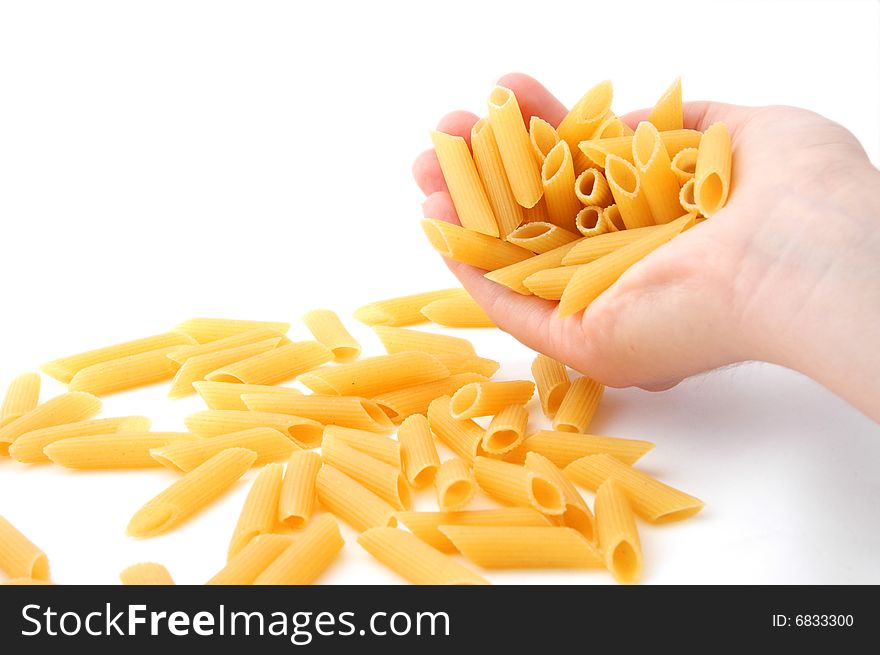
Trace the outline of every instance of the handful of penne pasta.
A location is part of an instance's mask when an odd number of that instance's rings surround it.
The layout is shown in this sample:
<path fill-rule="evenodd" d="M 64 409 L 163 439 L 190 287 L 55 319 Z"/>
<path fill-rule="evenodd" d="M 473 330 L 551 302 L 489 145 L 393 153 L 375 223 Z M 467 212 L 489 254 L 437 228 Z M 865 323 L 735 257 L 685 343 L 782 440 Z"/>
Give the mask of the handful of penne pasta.
<path fill-rule="evenodd" d="M 488 97 L 488 115 L 473 126 L 469 148 L 464 138 L 433 131 L 434 148 L 461 225 L 426 218 L 422 226 L 431 244 L 441 255 L 488 271 L 485 277 L 518 293 L 559 301 L 558 313 L 561 318 L 583 310 L 638 260 L 725 206 L 730 188 L 732 143 L 726 125 L 717 122 L 702 133 L 684 127 L 680 79 L 676 80 L 664 93 L 648 117 L 633 130 L 612 111 L 612 84 L 606 80 L 588 91 L 556 127 L 533 115 L 525 121 L 512 90 L 497 86 Z"/>

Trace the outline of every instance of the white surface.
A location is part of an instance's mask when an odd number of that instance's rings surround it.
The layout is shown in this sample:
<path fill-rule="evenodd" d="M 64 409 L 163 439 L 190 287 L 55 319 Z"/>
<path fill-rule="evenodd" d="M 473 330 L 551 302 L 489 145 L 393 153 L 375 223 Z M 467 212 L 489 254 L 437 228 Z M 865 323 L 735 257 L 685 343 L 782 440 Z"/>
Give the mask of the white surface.
<path fill-rule="evenodd" d="M 598 79 L 613 79 L 619 112 L 650 105 L 675 75 L 682 74 L 686 99 L 714 99 L 745 104 L 786 103 L 808 107 L 843 123 L 861 139 L 875 163 L 880 162 L 880 46 L 877 3 L 539 3 L 548 19 L 536 17 L 533 3 L 222 3 L 31 3 L 0 5 L 0 223 L 3 237 L 0 384 L 50 358 L 162 330 L 191 315 L 290 319 L 323 304 L 346 314 L 367 300 L 454 284 L 418 229 L 420 196 L 408 174 L 412 157 L 429 145 L 427 131 L 445 111 L 461 107 L 479 112 L 495 78 L 509 70 L 530 71 L 569 103 Z M 690 380 L 667 394 L 609 390 L 595 424 L 596 432 L 652 439 L 658 447 L 644 459 L 644 468 L 706 500 L 706 510 L 694 520 L 656 528 L 642 524 L 647 582 L 880 582 L 877 500 L 880 496 L 880 429 L 807 379 L 773 367 L 745 366 Z M 114 582 L 122 567 L 146 559 L 165 563 L 179 582 L 201 583 L 220 567 L 246 484 L 181 529 L 159 538 L 135 542 L 122 534 L 133 511 L 175 477 L 166 471 L 84 474 L 0 460 L 0 511 L 47 551 L 59 583 Z M 169 402 L 159 387 L 107 398 L 106 415 L 146 412 L 160 429 L 176 429 L 198 401 Z M 397 578 L 370 560 L 346 529 L 347 548 L 323 581 L 338 583 L 394 582 Z M 482 355 L 503 359 L 502 377 L 526 376 L 531 354 L 504 334 L 471 332 Z M 489 573 L 495 582 L 608 582 L 605 573 Z M 367 351 L 379 352 L 378 341 L 357 325 Z M 298 323 L 291 334 L 307 336 Z"/>

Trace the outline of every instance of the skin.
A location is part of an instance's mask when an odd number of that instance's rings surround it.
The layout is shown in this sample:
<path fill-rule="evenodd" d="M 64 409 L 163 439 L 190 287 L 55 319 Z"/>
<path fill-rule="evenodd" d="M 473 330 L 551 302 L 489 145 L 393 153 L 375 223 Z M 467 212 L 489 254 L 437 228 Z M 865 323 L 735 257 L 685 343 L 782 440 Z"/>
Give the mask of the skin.
<path fill-rule="evenodd" d="M 875 420 L 880 422 L 880 172 L 872 166 L 859 142 L 843 127 L 811 111 L 785 106 L 747 107 L 695 101 L 684 105 L 684 126 L 703 131 L 718 120 L 728 124 L 734 149 L 731 192 L 725 208 L 640 261 L 581 313 L 562 319 L 555 314 L 556 303 L 518 294 L 484 278 L 482 270 L 446 259 L 447 265 L 498 326 L 534 350 L 540 351 L 610 386 L 664 390 L 687 377 L 739 361 L 762 360 L 795 369 L 820 382 Z M 414 177 L 425 195 L 423 216 L 459 223 L 434 151 L 422 152 L 413 166 Z M 534 114 L 557 126 L 567 109 L 537 81 L 523 74 L 509 74 L 498 81 L 515 92 L 526 121 Z M 437 129 L 467 139 L 478 116 L 458 110 L 442 118 Z M 633 128 L 650 113 L 645 110 L 622 117 Z"/>

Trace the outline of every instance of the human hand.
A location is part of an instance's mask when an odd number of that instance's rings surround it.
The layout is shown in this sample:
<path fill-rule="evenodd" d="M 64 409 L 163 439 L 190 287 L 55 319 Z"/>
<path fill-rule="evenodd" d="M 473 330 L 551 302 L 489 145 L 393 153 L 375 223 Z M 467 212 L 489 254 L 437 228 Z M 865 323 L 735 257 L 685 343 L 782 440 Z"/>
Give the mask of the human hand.
<path fill-rule="evenodd" d="M 447 265 L 495 323 L 521 342 L 611 386 L 638 386 L 653 390 L 666 389 L 686 377 L 727 364 L 754 359 L 779 363 L 808 373 L 876 419 L 880 417 L 880 348 L 876 344 L 880 322 L 880 176 L 855 138 L 845 128 L 809 111 L 788 107 L 743 107 L 698 101 L 684 104 L 684 126 L 702 131 L 718 120 L 727 123 L 733 144 L 732 186 L 727 205 L 709 220 L 697 225 L 636 264 L 583 312 L 561 320 L 555 313 L 557 303 L 516 293 L 483 277 L 482 270 L 447 259 Z M 424 217 L 459 222 L 433 150 L 420 154 L 414 166 L 415 179 L 427 197 L 423 206 Z M 534 114 L 557 126 L 567 109 L 540 84 L 526 75 L 511 74 L 498 81 L 515 92 L 526 121 Z M 437 129 L 469 140 L 477 115 L 456 111 L 442 118 Z M 646 110 L 622 117 L 633 127 L 649 114 Z"/>

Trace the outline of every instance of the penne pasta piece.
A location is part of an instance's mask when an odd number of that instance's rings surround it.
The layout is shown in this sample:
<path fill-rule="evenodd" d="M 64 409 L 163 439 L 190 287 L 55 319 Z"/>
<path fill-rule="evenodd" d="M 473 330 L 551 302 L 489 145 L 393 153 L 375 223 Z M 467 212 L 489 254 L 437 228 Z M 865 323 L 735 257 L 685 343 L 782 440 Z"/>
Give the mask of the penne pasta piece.
<path fill-rule="evenodd" d="M 394 422 L 398 423 L 410 416 L 416 414 L 426 414 L 432 401 L 443 396 L 450 396 L 467 383 L 488 380 L 484 376 L 474 373 L 467 372 L 456 374 L 440 380 L 407 387 L 398 390 L 377 395 L 373 399 Z"/>
<path fill-rule="evenodd" d="M 325 425 L 335 425 L 374 432 L 390 432 L 393 428 L 392 422 L 384 412 L 375 402 L 355 396 L 304 395 L 299 393 L 285 394 L 271 393 L 269 394 L 243 394 L 242 398 L 248 409 L 253 411 L 286 414 L 313 419 Z"/>
<path fill-rule="evenodd" d="M 457 549 L 439 529 L 440 525 L 473 526 L 514 526 L 549 527 L 553 525 L 549 518 L 531 507 L 507 507 L 499 509 L 476 510 L 457 512 L 398 512 L 397 517 L 412 533 L 431 546 L 444 553 L 454 553 Z"/>
<path fill-rule="evenodd" d="M 576 149 L 581 141 L 592 138 L 596 130 L 609 112 L 613 96 L 613 88 L 611 82 L 606 80 L 593 87 L 580 99 L 563 119 L 557 129 L 559 136 L 566 141 L 572 150 Z"/>
<path fill-rule="evenodd" d="M 252 465 L 257 456 L 254 452 L 246 449 L 232 448 L 221 452 L 186 474 L 148 502 L 134 514 L 125 532 L 130 536 L 144 538 L 164 533 L 183 522 L 202 509 L 228 490 Z"/>
<path fill-rule="evenodd" d="M 136 416 L 79 421 L 35 430 L 26 433 L 17 438 L 9 448 L 9 455 L 15 460 L 26 463 L 50 462 L 49 458 L 44 454 L 43 449 L 50 444 L 60 440 L 75 437 L 110 434 L 121 432 L 147 432 L 150 428 L 151 423 L 148 418 Z"/>
<path fill-rule="evenodd" d="M 550 222 L 555 224 L 570 232 L 574 231 L 574 218 L 581 206 L 575 191 L 575 171 L 569 144 L 561 140 L 550 152 L 544 160 L 541 169 L 541 179 L 544 192 L 544 198 Z"/>
<path fill-rule="evenodd" d="M 456 299 L 469 296 L 463 288 L 452 288 L 404 296 L 378 301 L 362 306 L 354 312 L 354 318 L 370 326 L 379 325 L 404 326 L 428 322 L 426 318 L 421 312 L 421 308 L 437 300 Z"/>
<path fill-rule="evenodd" d="M 507 240 L 537 254 L 542 254 L 579 239 L 578 235 L 568 230 L 548 222 L 533 222 L 522 225 L 508 235 Z"/>
<path fill-rule="evenodd" d="M 597 454 L 608 454 L 627 464 L 633 464 L 656 446 L 652 442 L 630 439 L 548 430 L 539 430 L 525 438 L 524 444 L 526 451 L 539 453 L 561 468 L 582 457 Z"/>
<path fill-rule="evenodd" d="M 214 437 L 256 428 L 272 428 L 288 436 L 297 446 L 308 449 L 320 446 L 323 435 L 323 425 L 314 420 L 293 416 L 260 412 L 229 410 L 206 410 L 188 416 L 183 420 L 189 430 L 204 437 Z"/>
<path fill-rule="evenodd" d="M 581 141 L 578 147 L 594 165 L 600 168 L 607 168 L 606 158 L 610 155 L 614 155 L 632 162 L 632 147 L 633 135 Z M 660 131 L 661 138 L 670 157 L 674 157 L 679 151 L 685 148 L 698 147 L 700 143 L 702 135 L 699 131 L 688 129 Z"/>
<path fill-rule="evenodd" d="M 453 451 L 457 455 L 469 462 L 473 462 L 477 455 L 484 433 L 484 429 L 472 420 L 459 420 L 454 418 L 451 413 L 451 397 L 443 396 L 431 401 L 427 413 L 427 417 L 431 430 L 438 439 Z"/>
<path fill-rule="evenodd" d="M 699 148 L 686 148 L 679 151 L 671 160 L 671 169 L 677 178 L 680 185 L 684 185 L 686 182 L 694 177 Z"/>
<path fill-rule="evenodd" d="M 13 379 L 6 391 L 0 410 L 0 428 L 36 408 L 39 403 L 39 397 L 41 382 L 39 375 L 35 373 L 25 373 Z"/>
<path fill-rule="evenodd" d="M 300 381 L 317 394 L 328 394 L 370 397 L 407 387 L 443 379 L 449 376 L 448 369 L 429 353 L 415 352 L 404 352 L 396 354 L 366 358 L 352 363 L 318 369 L 301 376 Z"/>
<path fill-rule="evenodd" d="M 204 344 L 260 328 L 270 328 L 282 334 L 286 334 L 290 327 L 290 323 L 284 322 L 224 319 L 210 318 L 194 318 L 181 323 L 174 328 L 175 332 L 184 334 L 190 337 L 200 344 Z"/>
<path fill-rule="evenodd" d="M 130 586 L 154 586 L 173 585 L 175 584 L 167 569 L 161 564 L 150 562 L 146 562 L 129 566 L 120 573 L 119 577 L 123 585 Z"/>
<path fill-rule="evenodd" d="M 731 138 L 726 124 L 720 122 L 712 125 L 706 130 L 700 143 L 695 169 L 694 182 L 694 193 L 695 203 L 703 216 L 710 217 L 725 205 L 729 193 L 732 159 Z"/>
<path fill-rule="evenodd" d="M 68 468 L 89 470 L 106 469 L 135 469 L 156 467 L 161 464 L 150 455 L 152 449 L 175 443 L 184 442 L 202 441 L 198 436 L 189 433 L 173 432 L 121 432 L 111 434 L 73 437 L 55 441 L 44 447 L 44 454 L 54 463 Z"/>
<path fill-rule="evenodd" d="M 211 354 L 274 339 L 276 344 L 284 342 L 289 342 L 281 332 L 272 328 L 265 327 L 254 329 L 200 345 L 186 345 L 168 354 L 168 358 L 181 366 L 192 358 Z"/>
<path fill-rule="evenodd" d="M 543 197 L 531 208 L 522 207 L 523 219 L 523 224 L 534 222 L 549 222 L 549 215 L 544 198 Z"/>
<path fill-rule="evenodd" d="M 682 97 L 681 80 L 679 76 L 665 91 L 657 102 L 649 115 L 648 120 L 659 130 L 679 130 L 683 128 L 683 118 Z"/>
<path fill-rule="evenodd" d="M 551 300 L 559 300 L 579 268 L 578 266 L 561 266 L 536 272 L 524 279 L 523 283 L 532 294 L 540 298 Z"/>
<path fill-rule="evenodd" d="M 597 297 L 610 286 L 631 266 L 693 224 L 696 215 L 688 214 L 664 225 L 659 229 L 651 232 L 635 242 L 626 245 L 590 263 L 579 266 L 566 287 L 560 300 L 558 311 L 559 318 L 569 316 L 585 308 Z"/>
<path fill-rule="evenodd" d="M 427 418 L 421 413 L 408 416 L 400 425 L 397 436 L 403 468 L 407 480 L 411 486 L 418 488 L 425 487 L 433 481 L 440 466 L 439 458 Z"/>
<path fill-rule="evenodd" d="M 9 578 L 27 578 L 48 581 L 50 577 L 50 572 L 48 559 L 43 551 L 35 545 L 23 534 L 1 515 L 0 517 L 0 568 Z"/>
<path fill-rule="evenodd" d="M 401 461 L 400 444 L 396 440 L 363 430 L 329 425 L 324 430 L 325 439 L 330 436 L 361 452 L 398 469 L 401 469 Z"/>
<path fill-rule="evenodd" d="M 543 413 L 549 418 L 554 417 L 571 384 L 565 365 L 543 354 L 538 354 L 532 364 L 531 369 L 537 390 Z"/>
<path fill-rule="evenodd" d="M 565 510 L 560 519 L 562 524 L 578 531 L 591 543 L 595 543 L 596 539 L 595 519 L 587 504 L 570 480 L 565 477 L 562 470 L 547 458 L 535 452 L 526 453 L 524 464 L 526 468 L 542 475 L 555 484 L 562 490 L 565 506 Z"/>
<path fill-rule="evenodd" d="M 574 380 L 566 394 L 553 420 L 553 430 L 561 432 L 584 433 L 592 420 L 605 389 L 604 385 L 588 377 L 584 376 Z"/>
<path fill-rule="evenodd" d="M 471 502 L 476 492 L 476 486 L 470 466 L 465 460 L 458 458 L 453 458 L 443 462 L 437 470 L 434 482 L 437 495 L 439 509 L 444 512 L 448 512 L 461 510 Z"/>
<path fill-rule="evenodd" d="M 302 341 L 281 346 L 273 349 L 221 367 L 208 374 L 205 378 L 211 381 L 269 385 L 290 380 L 333 359 L 333 353 L 316 341 Z"/>
<path fill-rule="evenodd" d="M 605 207 L 613 202 L 611 191 L 606 179 L 602 172 L 595 168 L 587 168 L 578 175 L 575 184 L 575 194 L 580 203 L 585 206 L 592 206 Z"/>
<path fill-rule="evenodd" d="M 455 560 L 427 544 L 411 533 L 394 528 L 379 527 L 368 530 L 359 536 L 358 543 L 379 561 L 414 584 L 425 585 L 479 585 L 490 584 L 485 579 L 460 564 Z"/>
<path fill-rule="evenodd" d="M 696 498 L 669 486 L 644 473 L 639 471 L 607 454 L 584 456 L 564 468 L 565 475 L 575 483 L 595 491 L 606 479 L 613 477 L 627 497 L 634 511 L 642 518 L 653 523 L 663 523 L 687 518 L 699 512 L 705 504 Z"/>
<path fill-rule="evenodd" d="M 266 394 L 275 393 L 284 395 L 302 393 L 291 387 L 282 387 L 270 385 L 259 385 L 228 382 L 217 382 L 202 380 L 193 383 L 193 386 L 205 402 L 209 409 L 222 410 L 239 410 L 243 411 L 248 409 L 242 398 L 242 394 Z"/>
<path fill-rule="evenodd" d="M 303 321 L 316 340 L 332 353 L 334 361 L 342 363 L 355 360 L 361 354 L 361 347 L 344 326 L 336 313 L 331 310 L 323 309 L 317 309 L 306 313 L 303 317 Z"/>
<path fill-rule="evenodd" d="M 165 348 L 186 346 L 197 344 L 194 338 L 178 332 L 172 332 L 157 335 L 85 352 L 51 361 L 41 366 L 41 370 L 48 375 L 63 383 L 69 383 L 78 372 L 91 366 Z"/>
<path fill-rule="evenodd" d="M 43 403 L 0 428 L 0 456 L 8 454 L 9 447 L 20 437 L 29 432 L 49 427 L 82 421 L 91 417 L 98 413 L 101 409 L 102 404 L 100 400 L 91 394 L 82 392 L 70 392 L 53 398 Z"/>
<path fill-rule="evenodd" d="M 583 239 L 577 242 L 562 259 L 562 266 L 572 266 L 591 262 L 622 247 L 640 239 L 650 233 L 658 230 L 660 226 L 650 226 L 606 233 L 589 239 Z M 606 225 L 611 226 L 607 221 Z"/>
<path fill-rule="evenodd" d="M 261 534 L 249 541 L 234 557 L 227 561 L 227 565 L 208 581 L 205 585 L 251 585 L 259 574 L 289 546 L 293 543 L 293 537 L 289 535 L 275 534 Z"/>
<path fill-rule="evenodd" d="M 322 446 L 322 458 L 324 462 L 340 470 L 398 509 L 408 509 L 412 502 L 409 488 L 399 469 L 374 458 L 353 448 L 331 435 L 327 435 Z"/>
<path fill-rule="evenodd" d="M 644 195 L 655 223 L 660 224 L 669 222 L 682 214 L 682 208 L 679 202 L 679 186 L 678 179 L 672 169 L 671 160 L 656 128 L 652 123 L 644 121 L 638 124 L 633 140 L 633 157 L 634 165 L 638 169 L 639 185 Z"/>
<path fill-rule="evenodd" d="M 494 237 L 499 237 L 499 228 L 467 143 L 464 138 L 432 130 L 431 137 L 440 167 L 461 224 L 466 229 Z"/>
<path fill-rule="evenodd" d="M 473 153 L 473 158 L 497 224 L 498 232 L 497 236 L 504 238 L 523 222 L 523 212 L 514 195 L 507 177 L 496 138 L 488 119 L 484 117 L 473 126 L 471 133 L 471 146 Z"/>
<path fill-rule="evenodd" d="M 584 237 L 595 237 L 607 232 L 608 228 L 604 214 L 604 208 L 597 206 L 586 206 L 581 209 L 576 216 L 575 221 L 575 225 L 579 233 Z"/>
<path fill-rule="evenodd" d="M 458 420 L 462 420 L 482 416 L 491 416 L 510 405 L 525 405 L 534 394 L 535 386 L 532 381 L 516 381 L 494 382 L 477 382 L 466 385 L 461 388 L 452 396 L 450 407 L 452 417 Z"/>
<path fill-rule="evenodd" d="M 338 525 L 332 516 L 325 514 L 314 519 L 292 543 L 255 578 L 253 585 L 300 585 L 311 584 L 325 571 L 337 556 L 344 543 L 339 531 Z"/>
<path fill-rule="evenodd" d="M 479 456 L 474 461 L 474 474 L 477 484 L 490 496 L 506 504 L 523 507 L 532 507 L 542 513 L 549 515 L 562 515 L 565 510 L 563 492 L 559 486 L 544 476 L 520 465 Z"/>
<path fill-rule="evenodd" d="M 613 477 L 609 477 L 599 486 L 595 497 L 596 525 L 600 549 L 604 555 L 605 565 L 617 581 L 626 584 L 631 584 L 639 581 L 642 569 L 642 554 L 640 541 L 633 512 L 626 497 Z"/>
<path fill-rule="evenodd" d="M 429 321 L 446 327 L 459 328 L 490 328 L 496 326 L 478 303 L 469 296 L 461 298 L 437 300 L 425 305 L 422 309 L 422 313 Z"/>
<path fill-rule="evenodd" d="M 252 451 L 257 455 L 253 465 L 258 466 L 283 459 L 300 450 L 292 440 L 277 429 L 266 427 L 257 427 L 222 435 L 192 440 L 177 440 L 170 443 L 152 448 L 149 452 L 151 457 L 158 463 L 171 469 L 186 472 L 190 471 L 224 450 L 230 448 L 245 448 Z"/>
<path fill-rule="evenodd" d="M 626 228 L 631 229 L 655 224 L 645 193 L 641 186 L 641 181 L 637 170 L 634 165 L 623 159 L 614 155 L 609 155 L 606 161 L 607 165 L 606 172 L 607 180 L 616 204 Z"/>
<path fill-rule="evenodd" d="M 273 532 L 278 522 L 279 500 L 281 492 L 284 468 L 282 464 L 274 463 L 265 466 L 256 477 L 246 497 L 231 539 L 227 553 L 227 562 L 239 552 L 256 536 Z"/>
<path fill-rule="evenodd" d="M 576 241 L 567 243 L 552 250 L 500 269 L 487 273 L 483 276 L 492 281 L 507 287 L 523 295 L 531 295 L 531 291 L 525 286 L 524 281 L 531 275 L 540 271 L 561 266 L 564 258 L 573 248 L 584 239 L 580 239 Z"/>
<path fill-rule="evenodd" d="M 609 232 L 613 232 L 625 230 L 627 229 L 619 210 L 616 204 L 612 204 L 605 208 L 604 207 L 603 216 Z"/>
<path fill-rule="evenodd" d="M 290 527 L 297 528 L 304 526 L 311 517 L 316 496 L 316 480 L 322 464 L 321 456 L 317 453 L 305 451 L 295 451 L 288 461 L 279 495 L 278 506 L 278 521 Z"/>
<path fill-rule="evenodd" d="M 245 360 L 254 356 L 275 349 L 282 337 L 277 337 L 257 342 L 186 358 L 172 380 L 168 396 L 172 398 L 179 398 L 193 394 L 195 390 L 193 383 L 202 380 L 209 374 L 224 366 Z"/>
<path fill-rule="evenodd" d="M 324 464 L 318 473 L 316 483 L 317 498 L 325 509 L 361 532 L 373 527 L 394 527 L 398 524 L 395 517 L 396 511 L 394 507 L 361 484 L 333 466 Z"/>
<path fill-rule="evenodd" d="M 478 357 L 473 346 L 468 340 L 443 334 L 422 331 L 388 326 L 374 326 L 374 331 L 389 354 L 412 351 L 426 352 L 440 359 L 442 356 L 463 357 Z"/>
<path fill-rule="evenodd" d="M 603 566 L 603 560 L 596 548 L 577 531 L 568 527 L 459 526 L 447 525 L 438 528 L 466 558 L 483 568 L 590 568 Z"/>
<path fill-rule="evenodd" d="M 436 219 L 426 218 L 421 223 L 424 232 L 434 249 L 443 256 L 485 270 L 493 270 L 525 259 L 532 254 L 528 251 L 506 241 L 469 230 L 455 224 Z"/>
<path fill-rule="evenodd" d="M 695 182 L 693 178 L 685 182 L 681 188 L 679 194 L 679 200 L 682 207 L 685 211 L 698 215 L 700 214 L 700 209 L 696 204 L 694 195 L 695 191 Z"/>
<path fill-rule="evenodd" d="M 492 419 L 481 442 L 482 449 L 492 455 L 502 455 L 515 449 L 523 441 L 529 417 L 528 412 L 522 404 L 511 404 L 497 413 Z"/>
<path fill-rule="evenodd" d="M 177 365 L 167 357 L 179 347 L 172 346 L 93 365 L 82 369 L 76 373 L 70 381 L 68 387 L 70 391 L 86 392 L 99 396 L 149 385 L 171 379 L 177 371 Z"/>
<path fill-rule="evenodd" d="M 630 136 L 634 134 L 634 130 L 621 120 L 618 116 L 611 112 L 608 112 L 605 117 L 596 129 L 591 137 L 593 139 L 600 139 L 625 136 Z"/>
<path fill-rule="evenodd" d="M 561 140 L 555 128 L 547 122 L 536 116 L 531 116 L 529 123 L 529 135 L 533 150 L 539 165 L 542 165 L 548 155 Z"/>
<path fill-rule="evenodd" d="M 497 85 L 490 94 L 488 101 L 489 113 L 489 122 L 496 139 L 506 174 L 515 198 L 522 207 L 533 207 L 541 198 L 543 192 L 539 167 L 532 150 L 531 143 L 517 99 L 510 89 Z"/>

